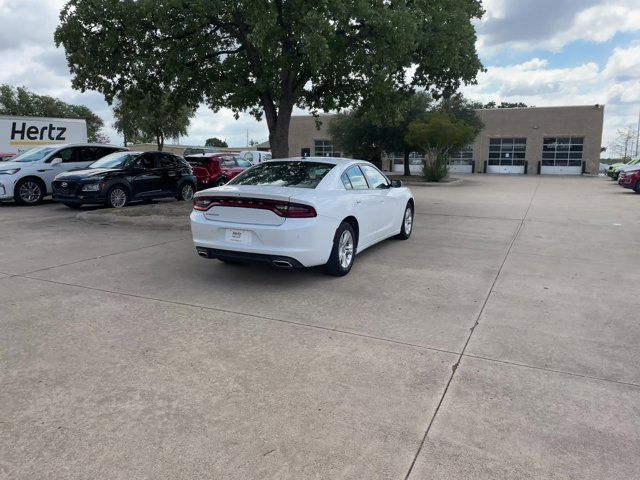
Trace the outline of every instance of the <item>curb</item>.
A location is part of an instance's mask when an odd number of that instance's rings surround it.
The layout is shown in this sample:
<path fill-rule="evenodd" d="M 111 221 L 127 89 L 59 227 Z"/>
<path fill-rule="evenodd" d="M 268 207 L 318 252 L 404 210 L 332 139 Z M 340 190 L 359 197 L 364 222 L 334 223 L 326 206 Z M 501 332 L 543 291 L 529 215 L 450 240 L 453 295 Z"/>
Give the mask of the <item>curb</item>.
<path fill-rule="evenodd" d="M 403 186 L 420 187 L 446 187 L 463 184 L 464 180 L 460 178 L 456 178 L 448 182 L 441 183 L 439 182 L 413 182 L 403 181 Z"/>

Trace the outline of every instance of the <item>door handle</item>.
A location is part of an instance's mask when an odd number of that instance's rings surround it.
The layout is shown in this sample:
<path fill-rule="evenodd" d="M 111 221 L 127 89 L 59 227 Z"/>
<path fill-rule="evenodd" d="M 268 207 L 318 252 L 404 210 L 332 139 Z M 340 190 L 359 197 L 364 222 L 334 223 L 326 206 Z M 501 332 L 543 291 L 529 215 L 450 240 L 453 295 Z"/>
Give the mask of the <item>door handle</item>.
<path fill-rule="evenodd" d="M 360 200 L 355 200 L 355 203 L 359 205 L 363 202 Z"/>

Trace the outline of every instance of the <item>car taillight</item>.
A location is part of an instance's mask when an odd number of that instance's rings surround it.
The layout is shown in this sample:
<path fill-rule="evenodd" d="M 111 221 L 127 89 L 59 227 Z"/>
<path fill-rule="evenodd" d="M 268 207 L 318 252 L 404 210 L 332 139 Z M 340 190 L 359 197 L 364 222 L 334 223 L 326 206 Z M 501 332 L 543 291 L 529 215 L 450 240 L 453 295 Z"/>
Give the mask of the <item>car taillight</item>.
<path fill-rule="evenodd" d="M 194 209 L 200 211 L 206 211 L 215 206 L 238 208 L 245 208 L 267 210 L 271 211 L 280 217 L 289 218 L 312 218 L 317 216 L 317 213 L 313 207 L 308 205 L 264 199 L 250 198 L 224 197 L 203 197 L 194 197 Z"/>
<path fill-rule="evenodd" d="M 194 209 L 197 210 L 201 211 L 205 211 L 212 207 L 213 200 L 207 197 L 195 197 L 193 201 Z"/>
<path fill-rule="evenodd" d="M 316 217 L 317 213 L 313 207 L 306 205 L 291 203 L 289 203 L 287 207 L 286 213 L 285 217 L 292 218 L 309 218 Z"/>

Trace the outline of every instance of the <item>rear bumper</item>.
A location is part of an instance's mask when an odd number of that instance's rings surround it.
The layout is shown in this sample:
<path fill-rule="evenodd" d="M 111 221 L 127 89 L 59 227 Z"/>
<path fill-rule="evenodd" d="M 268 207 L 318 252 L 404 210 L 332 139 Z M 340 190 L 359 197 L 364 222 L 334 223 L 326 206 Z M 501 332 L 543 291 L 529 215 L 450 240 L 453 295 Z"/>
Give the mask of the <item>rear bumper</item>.
<path fill-rule="evenodd" d="M 234 251 L 216 249 L 201 247 L 196 247 L 197 254 L 204 258 L 255 263 L 264 263 L 285 268 L 300 268 L 304 267 L 299 261 L 293 258 L 284 256 L 273 255 L 253 253 Z"/>
<path fill-rule="evenodd" d="M 267 262 L 273 264 L 273 260 L 284 259 L 296 266 L 310 267 L 324 264 L 328 261 L 333 245 L 333 239 L 337 226 L 334 219 L 321 216 L 305 219 L 287 219 L 282 225 L 263 225 L 222 222 L 207 219 L 203 213 L 195 210 L 191 214 L 191 227 L 194 243 L 198 252 L 206 253 L 206 258 L 221 258 L 222 254 L 232 260 Z M 247 231 L 251 241 L 247 244 L 241 244 L 227 240 L 227 229 Z M 244 258 L 229 258 L 233 254 Z"/>

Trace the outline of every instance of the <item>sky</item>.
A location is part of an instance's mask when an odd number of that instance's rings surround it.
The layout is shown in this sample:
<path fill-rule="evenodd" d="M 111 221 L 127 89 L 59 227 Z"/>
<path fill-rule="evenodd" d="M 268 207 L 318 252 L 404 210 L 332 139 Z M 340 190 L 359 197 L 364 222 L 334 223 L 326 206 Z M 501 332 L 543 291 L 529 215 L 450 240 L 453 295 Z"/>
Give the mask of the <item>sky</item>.
<path fill-rule="evenodd" d="M 477 47 L 486 70 L 478 75 L 477 84 L 463 87 L 462 92 L 469 98 L 485 102 L 520 101 L 533 106 L 605 104 L 605 128 L 603 144 L 607 146 L 614 140 L 619 128 L 636 127 L 640 110 L 640 0 L 484 0 L 485 16 L 475 24 L 478 35 Z M 73 90 L 63 50 L 55 48 L 53 35 L 64 0 L 0 0 L 0 83 L 26 87 L 37 93 L 55 96 L 66 102 L 85 104 L 105 120 L 105 132 L 115 144 L 122 140 L 112 126 L 112 114 L 102 95 L 96 92 L 80 92 Z M 230 111 L 224 110 L 214 113 L 203 105 L 192 120 L 188 136 L 179 140 L 182 145 L 201 145 L 208 137 L 224 138 L 230 146 L 246 146 L 247 138 L 264 142 L 268 137 L 266 124 L 244 114 L 236 121 Z"/>

